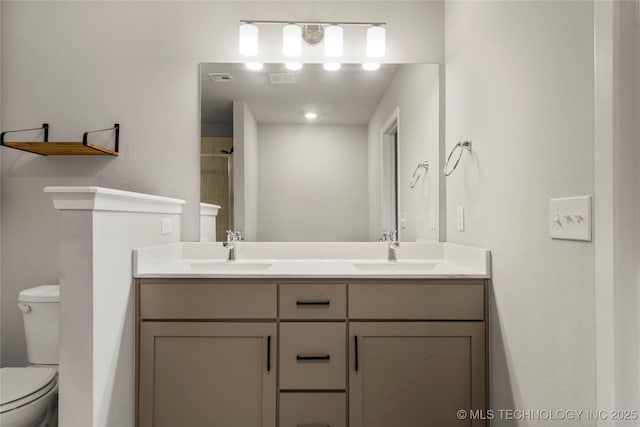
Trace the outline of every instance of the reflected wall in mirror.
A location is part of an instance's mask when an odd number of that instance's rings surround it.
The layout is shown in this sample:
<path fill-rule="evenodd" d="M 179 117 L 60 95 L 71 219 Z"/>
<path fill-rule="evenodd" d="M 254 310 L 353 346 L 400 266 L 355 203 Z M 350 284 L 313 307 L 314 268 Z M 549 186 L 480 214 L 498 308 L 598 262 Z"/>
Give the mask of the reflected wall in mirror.
<path fill-rule="evenodd" d="M 365 71 L 360 64 L 343 64 L 340 70 L 332 72 L 324 70 L 321 64 L 305 64 L 301 71 L 289 71 L 281 64 L 265 64 L 263 70 L 253 71 L 238 63 L 200 64 L 201 90 L 201 201 L 221 205 L 217 222 L 216 240 L 224 240 L 226 229 L 241 229 L 246 241 L 379 241 L 384 231 L 397 230 L 401 241 L 440 240 L 440 162 L 441 130 L 439 64 L 384 64 L 376 71 Z M 416 166 L 429 161 L 429 171 L 422 174 L 413 189 L 409 185 Z"/>

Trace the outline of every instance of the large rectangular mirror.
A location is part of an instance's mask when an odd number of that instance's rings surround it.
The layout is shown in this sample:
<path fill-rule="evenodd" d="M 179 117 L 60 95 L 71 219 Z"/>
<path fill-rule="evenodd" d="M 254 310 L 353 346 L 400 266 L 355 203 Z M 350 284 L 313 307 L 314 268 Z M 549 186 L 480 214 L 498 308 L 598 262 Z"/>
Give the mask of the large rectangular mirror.
<path fill-rule="evenodd" d="M 396 230 L 400 241 L 440 240 L 441 209 L 445 206 L 440 199 L 440 152 L 442 127 L 440 81 L 440 66 L 436 64 L 384 64 L 375 70 L 367 71 L 359 64 L 343 64 L 338 71 L 326 71 L 321 64 L 305 64 L 302 70 L 290 71 L 282 64 L 265 64 L 261 70 L 250 70 L 242 63 L 207 63 L 200 66 L 201 110 L 201 201 L 221 206 L 217 219 L 216 240 L 225 240 L 227 229 L 241 229 L 246 241 L 379 241 L 383 232 Z"/>

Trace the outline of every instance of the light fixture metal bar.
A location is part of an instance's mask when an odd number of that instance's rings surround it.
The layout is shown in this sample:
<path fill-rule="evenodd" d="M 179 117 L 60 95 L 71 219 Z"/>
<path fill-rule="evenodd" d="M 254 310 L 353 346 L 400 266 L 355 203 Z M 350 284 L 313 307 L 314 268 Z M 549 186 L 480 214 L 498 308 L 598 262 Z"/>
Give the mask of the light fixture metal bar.
<path fill-rule="evenodd" d="M 289 24 L 314 25 L 336 25 L 359 26 L 384 26 L 388 24 L 385 22 L 357 22 L 335 21 L 290 21 L 284 20 L 280 21 L 264 20 L 240 20 L 240 23 L 247 24 L 276 24 L 280 25 Z"/>

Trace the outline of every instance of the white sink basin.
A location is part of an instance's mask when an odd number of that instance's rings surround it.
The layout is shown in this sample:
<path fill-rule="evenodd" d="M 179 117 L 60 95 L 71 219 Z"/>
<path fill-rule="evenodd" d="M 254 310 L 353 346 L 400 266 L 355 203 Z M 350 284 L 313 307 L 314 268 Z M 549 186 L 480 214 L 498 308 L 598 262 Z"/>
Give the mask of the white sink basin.
<path fill-rule="evenodd" d="M 269 263 L 239 262 L 235 261 L 208 261 L 206 262 L 193 262 L 190 264 L 191 270 L 195 271 L 217 273 L 231 272 L 248 271 L 254 272 L 265 271 L 273 265 Z"/>
<path fill-rule="evenodd" d="M 433 271 L 438 264 L 434 262 L 393 262 L 371 263 L 359 263 L 357 262 L 353 264 L 356 269 L 363 271 L 370 271 L 385 272 L 383 271 L 393 272 L 400 271 L 404 272 L 411 271 Z"/>

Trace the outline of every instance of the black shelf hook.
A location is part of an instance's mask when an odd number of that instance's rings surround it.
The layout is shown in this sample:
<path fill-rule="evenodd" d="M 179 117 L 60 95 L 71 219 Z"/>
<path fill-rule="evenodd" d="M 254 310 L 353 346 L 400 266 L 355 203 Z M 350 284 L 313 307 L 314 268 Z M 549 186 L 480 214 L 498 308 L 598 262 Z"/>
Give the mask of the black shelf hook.
<path fill-rule="evenodd" d="M 7 131 L 0 133 L 0 145 L 5 145 L 5 135 L 9 133 L 15 133 L 20 132 L 33 131 L 43 129 L 44 131 L 44 142 L 48 142 L 49 124 L 47 123 L 43 123 L 42 127 L 26 129 L 16 130 Z"/>
<path fill-rule="evenodd" d="M 94 133 L 107 131 L 114 130 L 115 132 L 115 143 L 114 150 L 117 154 L 119 151 L 119 133 L 120 127 L 119 123 L 115 123 L 113 127 L 109 128 L 91 131 L 84 132 L 83 137 L 83 142 L 82 140 L 83 145 L 87 146 L 88 144 L 88 136 L 90 133 Z"/>

